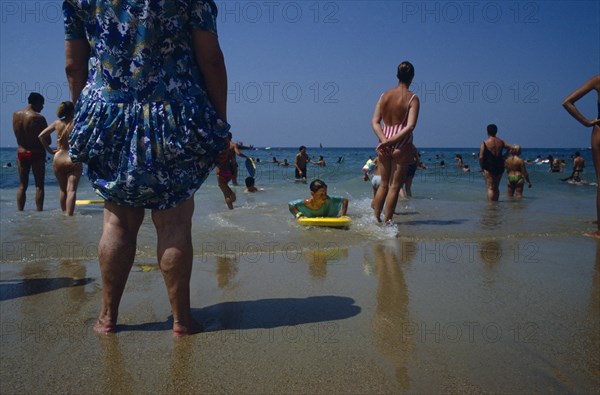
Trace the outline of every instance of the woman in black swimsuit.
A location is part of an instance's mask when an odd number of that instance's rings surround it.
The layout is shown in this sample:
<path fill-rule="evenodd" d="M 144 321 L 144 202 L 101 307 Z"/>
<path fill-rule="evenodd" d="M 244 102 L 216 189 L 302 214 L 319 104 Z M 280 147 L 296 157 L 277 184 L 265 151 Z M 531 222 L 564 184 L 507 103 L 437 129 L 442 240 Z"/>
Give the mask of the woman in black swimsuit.
<path fill-rule="evenodd" d="M 480 145 L 479 161 L 486 184 L 487 190 L 487 197 L 488 201 L 498 201 L 499 197 L 499 186 L 504 169 L 504 161 L 506 156 L 503 152 L 505 148 L 510 149 L 511 145 L 496 137 L 497 131 L 497 125 L 491 124 L 487 126 L 488 138 Z"/>
<path fill-rule="evenodd" d="M 600 75 L 596 75 L 589 80 L 583 85 L 565 99 L 562 106 L 577 120 L 586 127 L 592 127 L 592 133 L 591 142 L 593 162 L 597 178 L 600 174 Z M 596 119 L 588 119 L 581 114 L 575 106 L 575 102 L 584 96 L 592 90 L 596 90 L 598 97 L 598 114 Z M 595 222 L 597 225 L 597 230 L 585 235 L 600 238 L 600 184 L 597 188 L 597 219 Z"/>

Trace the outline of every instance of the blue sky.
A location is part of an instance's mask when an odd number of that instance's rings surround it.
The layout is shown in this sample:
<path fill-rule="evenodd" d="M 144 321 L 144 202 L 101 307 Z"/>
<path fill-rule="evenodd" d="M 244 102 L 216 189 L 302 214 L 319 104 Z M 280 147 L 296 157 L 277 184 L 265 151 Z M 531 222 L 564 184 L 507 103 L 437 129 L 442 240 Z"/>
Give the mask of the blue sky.
<path fill-rule="evenodd" d="M 600 73 L 600 1 L 315 1 L 215 1 L 220 11 L 218 27 L 229 75 L 229 119 L 235 139 L 258 146 L 282 146 L 369 147 L 377 144 L 369 122 L 380 93 L 396 84 L 395 71 L 399 62 L 409 59 L 417 71 L 412 88 L 421 98 L 421 111 L 414 139 L 417 147 L 477 147 L 485 135 L 485 125 L 495 122 L 499 127 L 499 136 L 524 147 L 590 147 L 590 131 L 571 118 L 561 106 L 562 100 L 593 75 Z M 0 147 L 14 147 L 16 143 L 12 131 L 12 112 L 25 106 L 29 91 L 37 90 L 46 96 L 46 106 L 42 113 L 51 123 L 58 102 L 70 99 L 64 71 L 64 40 L 60 0 L 22 1 L 0 0 L 1 99 Z M 578 105 L 588 117 L 594 117 L 596 110 L 596 95 L 587 95 Z"/>

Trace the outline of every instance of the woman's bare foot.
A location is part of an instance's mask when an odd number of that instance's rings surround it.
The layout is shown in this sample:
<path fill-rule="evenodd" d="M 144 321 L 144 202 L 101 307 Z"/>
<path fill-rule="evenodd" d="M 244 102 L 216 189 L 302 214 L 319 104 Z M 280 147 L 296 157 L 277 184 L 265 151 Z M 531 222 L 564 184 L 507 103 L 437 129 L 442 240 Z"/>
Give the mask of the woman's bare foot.
<path fill-rule="evenodd" d="M 94 324 L 93 329 L 96 333 L 101 335 L 105 335 L 116 332 L 116 321 L 112 321 L 112 320 L 99 317 L 97 322 Z"/>
<path fill-rule="evenodd" d="M 190 335 L 202 332 L 204 329 L 202 325 L 198 322 L 192 319 L 191 321 L 185 324 L 181 321 L 174 321 L 173 330 L 173 338 L 179 338 Z"/>

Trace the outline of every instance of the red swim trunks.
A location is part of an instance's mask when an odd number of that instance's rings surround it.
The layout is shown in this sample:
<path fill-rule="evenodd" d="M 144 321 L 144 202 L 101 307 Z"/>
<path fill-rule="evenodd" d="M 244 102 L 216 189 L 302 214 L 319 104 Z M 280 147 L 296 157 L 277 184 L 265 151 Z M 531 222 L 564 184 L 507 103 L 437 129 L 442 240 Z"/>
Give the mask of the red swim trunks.
<path fill-rule="evenodd" d="M 45 152 L 20 151 L 22 152 L 17 152 L 17 160 L 24 164 L 32 164 L 41 161 L 45 162 L 46 157 Z"/>
<path fill-rule="evenodd" d="M 223 178 L 226 182 L 230 182 L 233 177 L 233 173 L 231 171 L 225 170 L 221 170 L 219 173 L 219 177 Z"/>

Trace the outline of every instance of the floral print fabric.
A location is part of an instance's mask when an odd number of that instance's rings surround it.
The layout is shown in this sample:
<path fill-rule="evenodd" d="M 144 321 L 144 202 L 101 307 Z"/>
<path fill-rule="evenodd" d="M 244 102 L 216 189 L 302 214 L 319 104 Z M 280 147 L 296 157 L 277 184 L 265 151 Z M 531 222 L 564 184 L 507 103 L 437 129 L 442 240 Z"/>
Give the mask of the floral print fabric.
<path fill-rule="evenodd" d="M 203 80 L 195 62 L 189 28 L 202 29 L 216 34 L 216 7 L 212 1 L 186 0 L 65 0 L 63 4 L 66 40 L 86 39 L 90 45 L 89 73 L 88 80 L 77 103 L 74 127 L 70 142 L 70 155 L 74 161 L 88 163 L 88 175 L 97 193 L 107 200 L 117 204 L 154 209 L 164 209 L 176 206 L 191 197 L 214 168 L 216 156 L 226 148 L 225 138 L 230 126 L 218 118 L 203 88 Z"/>

